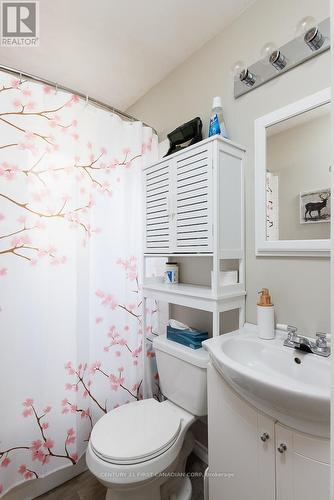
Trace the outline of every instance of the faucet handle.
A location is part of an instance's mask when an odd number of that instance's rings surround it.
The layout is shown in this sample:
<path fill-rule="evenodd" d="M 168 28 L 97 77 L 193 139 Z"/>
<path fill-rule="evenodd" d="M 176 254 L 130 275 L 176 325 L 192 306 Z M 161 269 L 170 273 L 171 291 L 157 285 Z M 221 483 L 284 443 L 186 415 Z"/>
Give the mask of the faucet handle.
<path fill-rule="evenodd" d="M 322 332 L 317 332 L 316 335 L 316 343 L 317 347 L 322 348 L 326 348 L 327 346 L 327 339 L 326 341 L 327 334 Z"/>
<path fill-rule="evenodd" d="M 286 324 L 281 324 L 277 323 L 276 328 L 279 330 L 287 332 L 289 338 L 293 337 L 296 333 L 298 329 L 294 326 Z"/>

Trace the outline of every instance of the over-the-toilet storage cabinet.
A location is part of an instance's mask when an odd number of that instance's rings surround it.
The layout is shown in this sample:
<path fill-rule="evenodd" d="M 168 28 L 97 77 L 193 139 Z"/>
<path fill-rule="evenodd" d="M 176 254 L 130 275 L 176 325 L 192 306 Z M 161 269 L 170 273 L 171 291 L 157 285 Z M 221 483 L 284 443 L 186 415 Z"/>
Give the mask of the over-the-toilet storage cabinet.
<path fill-rule="evenodd" d="M 219 238 L 216 242 L 222 254 L 221 258 L 240 258 L 243 251 L 243 174 L 242 163 L 244 150 L 229 142 L 216 137 L 202 142 L 178 154 L 171 156 L 144 170 L 145 198 L 145 253 L 210 253 L 214 251 L 214 230 L 218 232 Z"/>
<path fill-rule="evenodd" d="M 239 311 L 239 323 L 243 326 L 245 303 L 244 254 L 244 161 L 245 151 L 243 147 L 228 140 L 215 136 L 184 149 L 143 168 L 144 210 L 144 236 L 143 289 L 144 301 L 148 298 L 167 303 L 211 312 L 213 316 L 213 335 L 219 335 L 221 327 L 220 322 L 220 314 L 234 309 Z M 194 268 L 191 282 L 182 281 L 177 285 L 164 284 L 161 276 L 151 277 L 147 271 L 151 262 L 158 257 L 166 257 L 166 260 L 178 261 L 181 256 L 183 260 L 180 266 L 181 274 L 186 264 Z M 220 271 L 229 265 L 238 271 L 238 283 L 224 285 L 220 282 Z M 208 276 L 206 284 L 195 282 L 201 263 L 210 262 L 212 277 Z"/>
<path fill-rule="evenodd" d="M 145 238 L 146 252 L 158 253 L 165 252 L 171 253 L 178 252 L 211 252 L 213 248 L 213 222 L 212 159 L 212 143 L 208 143 L 184 154 L 169 158 L 146 170 L 145 175 L 146 213 Z"/>

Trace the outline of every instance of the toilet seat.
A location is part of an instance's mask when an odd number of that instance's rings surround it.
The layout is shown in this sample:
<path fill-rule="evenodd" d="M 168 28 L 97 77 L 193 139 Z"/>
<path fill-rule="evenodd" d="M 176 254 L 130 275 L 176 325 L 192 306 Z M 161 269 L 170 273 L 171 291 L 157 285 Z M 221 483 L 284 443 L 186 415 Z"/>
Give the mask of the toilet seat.
<path fill-rule="evenodd" d="M 175 443 L 180 433 L 182 420 L 179 413 L 169 406 L 158 402 L 153 398 L 127 404 L 113 410 L 102 417 L 95 425 L 92 431 L 90 439 L 92 450 L 100 459 L 111 464 L 124 465 L 138 464 L 152 459 L 164 453 Z"/>

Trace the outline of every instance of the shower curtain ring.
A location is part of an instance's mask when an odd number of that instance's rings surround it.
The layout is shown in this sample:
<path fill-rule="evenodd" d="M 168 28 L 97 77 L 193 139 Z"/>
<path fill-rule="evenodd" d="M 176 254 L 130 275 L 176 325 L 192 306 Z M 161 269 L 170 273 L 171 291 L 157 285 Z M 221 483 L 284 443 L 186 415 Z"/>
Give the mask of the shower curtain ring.
<path fill-rule="evenodd" d="M 89 103 L 89 97 L 90 96 L 86 95 L 85 102 L 85 107 L 87 107 Z"/>
<path fill-rule="evenodd" d="M 19 84 L 22 84 L 22 74 L 20 71 L 19 76 Z"/>

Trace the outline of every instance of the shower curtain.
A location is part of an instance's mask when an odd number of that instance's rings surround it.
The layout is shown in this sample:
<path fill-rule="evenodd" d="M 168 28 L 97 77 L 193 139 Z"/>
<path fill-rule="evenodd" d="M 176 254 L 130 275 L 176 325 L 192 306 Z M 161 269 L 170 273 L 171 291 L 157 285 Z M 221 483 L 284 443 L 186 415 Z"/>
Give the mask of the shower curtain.
<path fill-rule="evenodd" d="M 130 123 L 73 95 L 58 91 L 53 88 L 0 73 L 0 329 L 1 339 L 0 362 L 1 369 L 0 390 L 0 496 L 20 482 L 42 477 L 54 471 L 75 464 L 84 452 L 94 422 L 110 409 L 142 398 L 143 365 L 141 320 L 140 257 L 142 236 L 141 217 L 141 165 L 157 157 L 157 140 L 151 129 L 138 122 Z"/>

